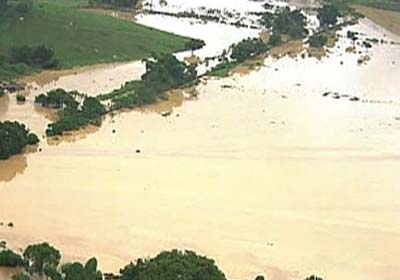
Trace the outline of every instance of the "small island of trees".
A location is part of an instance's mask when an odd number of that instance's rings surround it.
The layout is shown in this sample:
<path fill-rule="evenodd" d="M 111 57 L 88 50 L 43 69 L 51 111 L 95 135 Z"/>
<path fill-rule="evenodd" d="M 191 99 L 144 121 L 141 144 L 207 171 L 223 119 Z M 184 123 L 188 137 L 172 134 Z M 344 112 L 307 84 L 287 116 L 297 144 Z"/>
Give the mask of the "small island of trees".
<path fill-rule="evenodd" d="M 0 160 L 7 159 L 13 155 L 21 153 L 26 146 L 30 145 L 34 145 L 39 142 L 39 138 L 35 134 L 30 132 L 25 126 L 26 125 L 16 122 L 6 121 L 4 122 L 0 122 Z"/>

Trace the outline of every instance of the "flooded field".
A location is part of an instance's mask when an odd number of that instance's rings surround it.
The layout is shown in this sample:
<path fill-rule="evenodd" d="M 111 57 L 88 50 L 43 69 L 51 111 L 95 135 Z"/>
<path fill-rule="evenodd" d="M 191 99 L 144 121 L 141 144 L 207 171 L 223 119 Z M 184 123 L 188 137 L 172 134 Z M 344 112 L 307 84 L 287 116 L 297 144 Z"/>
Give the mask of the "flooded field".
<path fill-rule="evenodd" d="M 66 259 L 86 259 L 90 256 L 97 256 L 104 271 L 116 271 L 132 259 L 153 255 L 162 250 L 173 248 L 188 248 L 213 257 L 229 279 L 253 279 L 256 274 L 264 274 L 271 280 L 301 279 L 313 273 L 329 279 L 376 280 L 400 280 L 399 260 L 400 256 L 400 173 L 400 102 L 398 78 L 400 74 L 400 46 L 396 44 L 380 44 L 369 50 L 372 59 L 365 65 L 357 65 L 358 55 L 343 51 L 350 43 L 343 37 L 326 58 L 266 59 L 264 67 L 245 75 L 237 74 L 230 78 L 204 80 L 197 88 L 199 94 L 196 99 L 182 98 L 174 104 L 173 114 L 166 118 L 150 110 L 145 112 L 127 112 L 105 119 L 102 127 L 77 133 L 60 142 L 41 141 L 40 151 L 25 154 L 0 162 L 0 221 L 13 222 L 15 227 L 0 226 L 0 237 L 17 249 L 31 243 L 46 240 L 62 250 Z M 140 61 L 126 64 L 96 67 L 67 75 L 49 83 L 33 84 L 24 105 L 17 104 L 13 95 L 0 98 L 0 120 L 13 119 L 22 121 L 39 134 L 43 134 L 52 113 L 37 109 L 33 104 L 34 96 L 53 88 L 75 89 L 92 95 L 107 92 L 127 81 L 139 77 L 144 70 Z M 214 55 L 234 42 L 257 34 L 258 30 L 241 29 L 238 33 L 230 26 L 216 28 L 211 24 L 192 24 L 188 21 L 176 26 L 176 19 L 148 16 L 139 17 L 139 22 L 168 31 L 174 27 L 178 33 L 206 39 L 208 46 L 196 53 L 200 56 Z M 369 36 L 400 43 L 400 39 L 364 18 L 360 24 L 351 28 Z M 341 98 L 322 97 L 328 91 L 337 93 Z M 350 97 L 359 97 L 358 102 L 350 101 Z"/>

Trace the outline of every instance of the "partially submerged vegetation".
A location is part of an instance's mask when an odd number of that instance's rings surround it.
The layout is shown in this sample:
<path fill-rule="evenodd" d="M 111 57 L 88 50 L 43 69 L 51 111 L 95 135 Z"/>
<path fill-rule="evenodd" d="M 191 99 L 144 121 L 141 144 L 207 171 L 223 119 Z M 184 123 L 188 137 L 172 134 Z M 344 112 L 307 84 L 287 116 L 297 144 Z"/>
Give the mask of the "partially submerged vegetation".
<path fill-rule="evenodd" d="M 284 8 L 275 14 L 267 12 L 261 15 L 262 21 L 268 31 L 269 30 L 270 35 L 268 41 L 265 41 L 259 38 L 251 38 L 245 39 L 238 43 L 232 45 L 229 49 L 224 51 L 219 58 L 219 64 L 214 67 L 209 73 L 209 75 L 223 77 L 228 75 L 233 68 L 247 60 L 254 58 L 265 53 L 272 48 L 280 45 L 290 40 L 302 39 L 307 36 L 308 32 L 306 28 L 306 17 L 302 14 L 301 10 L 291 10 L 288 8 Z"/>
<path fill-rule="evenodd" d="M 46 94 L 42 94 L 36 97 L 35 102 L 44 107 L 58 110 L 58 120 L 47 127 L 46 136 L 52 136 L 61 135 L 65 132 L 79 129 L 89 125 L 93 125 L 100 126 L 104 114 L 125 108 L 131 109 L 151 104 L 164 97 L 165 93 L 170 90 L 193 84 L 197 78 L 197 73 L 194 66 L 187 64 L 176 59 L 175 55 L 169 54 L 162 55 L 156 55 L 149 59 L 145 59 L 146 71 L 142 76 L 141 80 L 136 80 L 128 82 L 119 89 L 107 94 L 100 95 L 96 97 L 90 97 L 77 92 L 67 92 L 62 89 L 52 90 Z"/>
<path fill-rule="evenodd" d="M 109 280 L 113 279 L 130 280 L 166 280 L 171 279 L 206 280 L 227 280 L 226 276 L 219 268 L 213 259 L 200 255 L 193 251 L 183 251 L 179 250 L 163 251 L 154 257 L 145 259 L 139 259 L 124 266 L 117 274 L 111 273 L 103 273 L 99 270 L 97 259 L 93 257 L 84 263 L 73 261 L 61 264 L 61 252 L 47 242 L 27 246 L 22 256 L 4 247 L 0 253 L 0 266 L 14 267 L 24 269 L 12 277 L 13 280 L 30 280 L 39 278 L 53 280 Z M 316 276 L 311 276 L 304 280 L 323 280 Z M 263 275 L 259 275 L 254 279 L 263 280 L 267 279 Z"/>
<path fill-rule="evenodd" d="M 0 122 L 0 159 L 7 159 L 13 155 L 17 154 L 22 152 L 25 147 L 29 145 L 33 145 L 38 144 L 39 140 L 37 136 L 29 131 L 23 124 L 16 122 L 4 121 L 6 122 Z"/>
<path fill-rule="evenodd" d="M 36 97 L 35 102 L 46 108 L 59 109 L 58 113 L 59 117 L 57 121 L 48 125 L 46 132 L 46 136 L 54 136 L 63 134 L 64 132 L 77 130 L 90 124 L 99 126 L 101 123 L 101 118 L 106 112 L 105 106 L 96 98 L 83 95 L 76 91 L 68 92 L 62 89 L 58 89 L 50 91 L 46 94 L 42 94 Z"/>

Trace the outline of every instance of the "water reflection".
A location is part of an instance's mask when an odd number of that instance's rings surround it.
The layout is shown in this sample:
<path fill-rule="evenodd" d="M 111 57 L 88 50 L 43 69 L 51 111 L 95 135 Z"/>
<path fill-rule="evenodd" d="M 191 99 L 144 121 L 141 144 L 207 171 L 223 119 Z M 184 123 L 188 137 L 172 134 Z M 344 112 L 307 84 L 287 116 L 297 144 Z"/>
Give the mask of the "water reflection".
<path fill-rule="evenodd" d="M 13 179 L 18 175 L 23 174 L 25 170 L 27 167 L 27 156 L 24 154 L 20 154 L 22 155 L 18 155 L 14 156 L 7 160 L 0 160 L 0 182 L 9 182 Z"/>

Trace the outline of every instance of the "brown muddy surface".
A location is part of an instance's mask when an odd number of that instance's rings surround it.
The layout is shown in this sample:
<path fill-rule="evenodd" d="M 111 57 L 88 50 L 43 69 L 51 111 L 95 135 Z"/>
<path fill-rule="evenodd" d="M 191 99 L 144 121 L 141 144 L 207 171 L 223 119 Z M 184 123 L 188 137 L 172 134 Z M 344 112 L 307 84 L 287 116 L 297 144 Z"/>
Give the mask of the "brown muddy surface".
<path fill-rule="evenodd" d="M 393 33 L 399 36 L 400 36 L 400 12 L 391 11 L 379 9 L 374 8 L 365 6 L 358 5 L 354 7 L 358 11 L 376 23 Z"/>
<path fill-rule="evenodd" d="M 188 94 L 175 94 L 168 109 L 173 112 L 166 118 L 157 113 L 133 111 L 106 118 L 101 127 L 82 135 L 77 141 L 62 141 L 53 146 L 42 140 L 40 152 L 18 156 L 0 164 L 0 220 L 14 222 L 14 228 L 0 227 L 0 236 L 14 248 L 45 240 L 63 250 L 66 260 L 75 258 L 84 260 L 93 255 L 98 257 L 103 270 L 116 271 L 132 259 L 149 256 L 170 248 L 188 248 L 213 257 L 230 279 L 254 279 L 255 275 L 264 273 L 272 280 L 300 279 L 312 273 L 331 279 L 374 280 L 396 280 L 400 278 L 398 263 L 400 258 L 399 175 L 400 102 L 398 94 L 400 51 L 399 46 L 387 44 L 374 47 L 367 65 L 357 66 L 357 55 L 344 52 L 350 43 L 342 40 L 336 52 L 321 60 L 310 58 L 296 60 L 287 57 L 277 60 L 269 57 L 258 71 L 219 80 L 211 79 L 197 87 L 198 98 L 185 98 Z M 64 76 L 44 86 L 31 86 L 26 104 L 18 106 L 13 95 L 0 99 L 0 120 L 11 119 L 22 121 L 38 133 L 43 133 L 49 119 L 43 114 L 37 112 L 32 101 L 35 95 L 55 87 L 78 90 L 91 94 L 107 92 L 127 80 L 140 76 L 144 67 L 138 62 Z M 383 36 L 383 30 L 368 21 L 364 21 L 356 28 L 373 36 Z M 336 91 L 342 96 L 338 99 L 321 96 L 326 91 Z M 348 96 L 359 96 L 360 102 L 351 102 Z"/>

